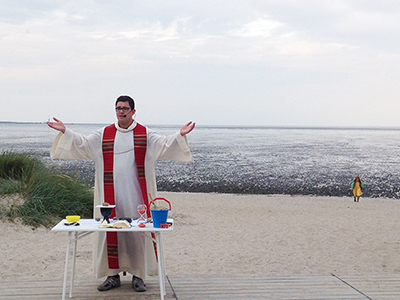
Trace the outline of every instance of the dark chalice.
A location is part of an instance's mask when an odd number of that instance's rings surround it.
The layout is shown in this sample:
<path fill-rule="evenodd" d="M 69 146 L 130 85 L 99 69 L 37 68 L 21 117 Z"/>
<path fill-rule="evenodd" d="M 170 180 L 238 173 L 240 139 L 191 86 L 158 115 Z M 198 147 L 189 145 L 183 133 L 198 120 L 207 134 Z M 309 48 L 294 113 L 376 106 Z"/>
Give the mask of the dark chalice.
<path fill-rule="evenodd" d="M 103 222 L 106 221 L 108 222 L 106 223 L 110 223 L 109 217 L 111 216 L 113 209 L 116 206 L 114 205 L 106 205 L 102 204 L 104 205 L 99 205 L 95 206 L 100 208 L 100 212 L 103 217 Z"/>

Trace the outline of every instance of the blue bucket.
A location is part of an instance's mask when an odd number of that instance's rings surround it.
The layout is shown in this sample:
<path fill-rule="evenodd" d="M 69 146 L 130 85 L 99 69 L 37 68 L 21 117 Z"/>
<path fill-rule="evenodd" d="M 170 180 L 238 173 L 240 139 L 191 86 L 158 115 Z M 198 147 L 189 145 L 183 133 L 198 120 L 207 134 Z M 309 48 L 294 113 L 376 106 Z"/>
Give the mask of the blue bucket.
<path fill-rule="evenodd" d="M 166 209 L 161 209 L 163 210 L 151 210 L 152 217 L 153 221 L 153 224 L 154 228 L 161 228 L 161 226 L 159 225 L 167 223 L 168 211 L 170 210 Z"/>
<path fill-rule="evenodd" d="M 168 212 L 171 208 L 171 205 L 169 201 L 164 198 L 157 198 L 152 201 L 151 200 L 150 206 L 154 201 L 159 200 L 161 200 L 166 201 L 169 205 L 170 208 L 168 209 L 151 209 L 151 214 L 153 222 L 153 227 L 156 228 L 161 228 L 161 224 L 163 224 L 167 223 L 168 213 Z"/>

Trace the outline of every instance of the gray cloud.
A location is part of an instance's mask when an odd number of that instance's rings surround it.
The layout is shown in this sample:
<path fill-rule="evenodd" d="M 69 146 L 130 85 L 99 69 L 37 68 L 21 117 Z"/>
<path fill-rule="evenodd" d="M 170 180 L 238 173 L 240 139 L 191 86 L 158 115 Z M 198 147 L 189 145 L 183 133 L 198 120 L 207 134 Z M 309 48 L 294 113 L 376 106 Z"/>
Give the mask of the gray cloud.
<path fill-rule="evenodd" d="M 193 117 L 204 124 L 290 125 L 351 125 L 356 126 L 377 125 L 398 125 L 394 111 L 399 110 L 397 81 L 399 76 L 398 32 L 399 6 L 396 1 L 340 1 L 328 2 L 313 0 L 301 1 L 204 1 L 193 3 L 181 1 L 8 1 L 0 1 L 0 67 L 1 89 L 0 120 L 39 121 L 56 114 L 67 121 L 82 122 L 113 121 L 112 104 L 119 94 L 127 93 L 137 98 L 141 118 L 148 123 L 179 123 Z M 17 97 L 29 99 L 27 111 L 10 111 L 8 101 Z M 361 108 L 362 114 L 356 114 L 349 108 L 351 103 Z M 96 114 L 88 113 L 96 107 Z"/>

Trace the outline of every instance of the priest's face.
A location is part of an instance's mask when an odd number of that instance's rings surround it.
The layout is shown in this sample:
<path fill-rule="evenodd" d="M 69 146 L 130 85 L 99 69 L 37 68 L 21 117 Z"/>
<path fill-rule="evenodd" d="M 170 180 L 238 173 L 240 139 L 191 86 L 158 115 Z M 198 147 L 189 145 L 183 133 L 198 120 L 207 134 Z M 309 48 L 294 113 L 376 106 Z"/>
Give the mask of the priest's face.
<path fill-rule="evenodd" d="M 129 105 L 129 102 L 118 102 L 116 108 L 116 114 L 118 121 L 119 126 L 122 128 L 127 128 L 133 123 L 133 119 L 132 118 L 135 112 L 135 109 L 132 110 Z"/>

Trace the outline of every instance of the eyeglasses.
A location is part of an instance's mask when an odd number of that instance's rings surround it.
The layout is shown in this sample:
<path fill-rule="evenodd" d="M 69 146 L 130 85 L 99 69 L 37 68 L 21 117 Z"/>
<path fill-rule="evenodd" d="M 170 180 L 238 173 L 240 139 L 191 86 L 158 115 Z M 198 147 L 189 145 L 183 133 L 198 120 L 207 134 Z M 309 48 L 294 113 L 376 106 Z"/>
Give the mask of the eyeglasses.
<path fill-rule="evenodd" d="M 132 109 L 129 107 L 116 107 L 116 109 L 115 107 L 116 111 L 121 112 L 119 111 L 127 112 Z"/>

